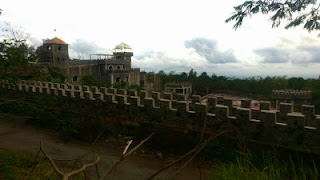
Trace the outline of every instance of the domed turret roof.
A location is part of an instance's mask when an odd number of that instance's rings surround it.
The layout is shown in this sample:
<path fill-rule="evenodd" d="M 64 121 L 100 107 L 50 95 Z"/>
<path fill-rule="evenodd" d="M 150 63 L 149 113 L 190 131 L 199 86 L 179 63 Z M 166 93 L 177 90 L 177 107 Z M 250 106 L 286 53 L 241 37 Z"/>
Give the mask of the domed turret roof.
<path fill-rule="evenodd" d="M 66 43 L 62 40 L 56 37 L 52 39 L 48 39 L 44 41 L 44 44 L 56 44 L 69 45 Z"/>
<path fill-rule="evenodd" d="M 125 43 L 122 43 L 118 45 L 113 49 L 116 50 L 123 50 L 121 51 L 128 50 L 132 50 L 132 49 L 129 45 Z"/>

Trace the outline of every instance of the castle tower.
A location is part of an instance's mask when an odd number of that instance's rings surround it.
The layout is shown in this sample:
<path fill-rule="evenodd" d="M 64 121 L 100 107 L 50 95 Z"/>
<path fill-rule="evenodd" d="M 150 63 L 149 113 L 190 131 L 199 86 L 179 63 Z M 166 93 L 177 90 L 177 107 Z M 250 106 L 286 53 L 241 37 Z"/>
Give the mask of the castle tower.
<path fill-rule="evenodd" d="M 39 62 L 64 62 L 69 60 L 68 51 L 68 44 L 66 43 L 62 40 L 56 37 L 55 38 L 47 40 L 44 40 L 42 47 L 41 46 L 37 53 L 39 57 Z"/>
<path fill-rule="evenodd" d="M 114 54 L 114 59 L 117 60 L 121 61 L 122 59 L 124 62 L 124 69 L 126 69 L 130 70 L 131 68 L 131 58 L 133 55 L 133 49 L 128 45 L 124 43 L 122 43 L 118 45 L 114 48 L 113 56 Z"/>

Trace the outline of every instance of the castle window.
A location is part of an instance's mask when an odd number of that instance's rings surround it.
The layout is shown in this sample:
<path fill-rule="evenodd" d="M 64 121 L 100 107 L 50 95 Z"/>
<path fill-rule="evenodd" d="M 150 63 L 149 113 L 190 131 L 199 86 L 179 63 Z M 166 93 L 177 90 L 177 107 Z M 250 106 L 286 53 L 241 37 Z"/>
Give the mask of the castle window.
<path fill-rule="evenodd" d="M 74 82 L 78 81 L 78 77 L 76 76 L 75 75 L 72 79 L 73 83 Z"/>
<path fill-rule="evenodd" d="M 60 58 L 57 58 L 57 61 L 60 62 Z"/>
<path fill-rule="evenodd" d="M 47 49 L 50 50 L 51 50 L 51 46 L 47 46 Z"/>
<path fill-rule="evenodd" d="M 111 70 L 114 68 L 111 66 L 110 65 L 108 69 Z"/>
<path fill-rule="evenodd" d="M 62 47 L 60 45 L 58 48 L 58 51 L 61 51 L 62 49 Z"/>
<path fill-rule="evenodd" d="M 121 59 L 121 56 L 117 56 L 116 59 Z"/>
<path fill-rule="evenodd" d="M 116 82 L 120 82 L 121 78 L 119 77 L 117 77 L 116 80 Z"/>
<path fill-rule="evenodd" d="M 117 69 L 120 69 L 120 66 L 117 66 Z"/>

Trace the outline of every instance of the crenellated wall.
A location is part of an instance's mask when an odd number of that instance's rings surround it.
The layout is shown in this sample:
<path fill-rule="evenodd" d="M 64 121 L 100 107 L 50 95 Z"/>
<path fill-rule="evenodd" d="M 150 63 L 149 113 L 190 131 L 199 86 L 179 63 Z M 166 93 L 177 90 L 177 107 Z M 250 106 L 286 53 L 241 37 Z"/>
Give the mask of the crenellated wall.
<path fill-rule="evenodd" d="M 147 91 L 141 91 L 138 96 L 137 92 L 133 90 L 128 91 L 123 89 L 105 88 L 60 84 L 56 83 L 32 81 L 22 81 L 14 85 L 1 81 L 1 97 L 18 98 L 26 98 L 30 100 L 43 96 L 46 97 L 54 96 L 57 100 L 54 105 L 63 109 L 71 109 L 100 115 L 102 117 L 112 116 L 121 119 L 118 121 L 129 122 L 135 124 L 144 123 L 148 123 L 156 127 L 169 128 L 175 131 L 180 131 L 183 133 L 193 131 L 201 131 L 205 121 L 206 133 L 216 132 L 223 129 L 230 130 L 230 136 L 235 136 L 235 132 L 240 132 L 241 135 L 252 141 L 266 143 L 295 150 L 320 154 L 320 116 L 315 114 L 314 105 L 302 105 L 301 112 L 294 112 L 293 104 L 287 103 L 280 103 L 279 110 L 271 110 L 271 103 L 268 101 L 260 101 L 260 109 L 251 109 L 251 100 L 243 100 L 240 107 L 234 107 L 232 99 L 221 99 L 221 97 L 208 97 L 205 102 L 201 96 L 194 95 L 189 101 L 185 95 L 178 95 L 175 97 L 170 93 L 165 93 L 161 96 L 159 92 L 148 93 Z"/>

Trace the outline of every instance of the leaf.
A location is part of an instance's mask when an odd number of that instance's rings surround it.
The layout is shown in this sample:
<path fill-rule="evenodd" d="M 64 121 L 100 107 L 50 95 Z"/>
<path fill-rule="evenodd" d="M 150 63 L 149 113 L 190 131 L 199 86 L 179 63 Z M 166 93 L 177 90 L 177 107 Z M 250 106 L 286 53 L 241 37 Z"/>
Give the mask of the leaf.
<path fill-rule="evenodd" d="M 307 14 L 302 14 L 304 15 L 301 15 L 297 17 L 296 18 L 296 19 L 292 21 L 287 25 L 286 24 L 285 29 L 288 29 L 292 27 L 295 27 L 303 23 L 307 16 Z"/>

